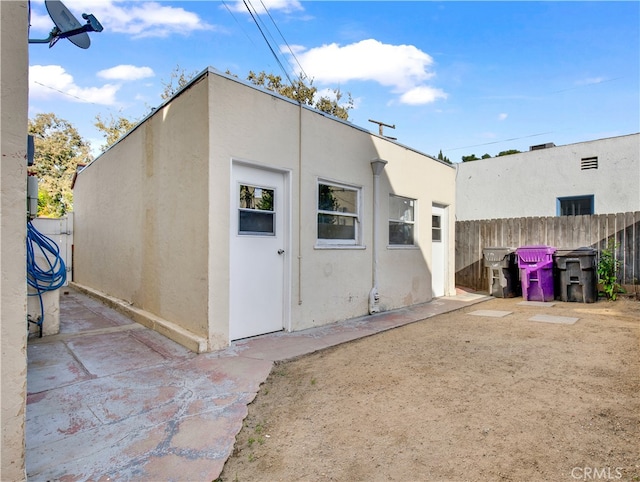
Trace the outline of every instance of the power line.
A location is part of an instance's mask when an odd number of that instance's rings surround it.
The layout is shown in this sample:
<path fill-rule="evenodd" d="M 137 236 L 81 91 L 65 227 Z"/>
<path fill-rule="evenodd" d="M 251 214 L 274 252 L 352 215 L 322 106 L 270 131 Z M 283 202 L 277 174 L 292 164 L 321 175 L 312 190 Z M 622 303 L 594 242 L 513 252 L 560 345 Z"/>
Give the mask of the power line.
<path fill-rule="evenodd" d="M 223 5 L 224 5 L 228 12 L 233 18 L 240 28 L 249 41 L 253 44 L 254 47 L 258 48 L 258 47 L 253 40 L 242 26 L 242 25 L 224 0 L 222 0 Z"/>
<path fill-rule="evenodd" d="M 551 131 L 547 132 L 518 137 L 500 140 L 486 143 L 467 146 L 447 149 L 441 149 L 446 152 L 464 149 L 467 149 L 475 147 L 479 147 L 489 145 L 498 144 L 503 142 L 507 142 L 529 138 L 544 135 L 555 133 L 557 131 Z"/>
<path fill-rule="evenodd" d="M 272 54 L 285 75 L 292 86 L 294 85 L 287 71 L 284 67 L 280 59 L 274 50 L 271 44 L 267 38 L 264 32 L 256 18 L 256 17 L 249 6 L 251 4 L 250 0 L 243 0 L 243 4 L 244 3 L 254 22 L 258 28 L 269 48 Z"/>
<path fill-rule="evenodd" d="M 281 32 L 275 21 L 268 10 L 264 4 L 262 0 L 260 0 L 263 7 L 275 27 L 290 53 L 293 58 L 300 69 L 305 79 L 308 78 L 306 73 L 297 58 L 295 54 Z"/>
<path fill-rule="evenodd" d="M 38 81 L 33 80 L 32 82 L 41 86 L 49 89 L 64 95 L 74 98 L 83 102 L 83 103 L 87 103 L 95 105 L 101 105 L 94 102 L 92 102 L 72 94 L 60 90 L 50 86 L 44 84 Z"/>
<path fill-rule="evenodd" d="M 66 96 L 76 99 L 80 101 L 84 104 L 90 104 L 106 110 L 110 112 L 112 116 L 115 115 L 123 117 L 122 110 L 117 110 L 107 105 L 94 102 L 88 100 L 80 97 L 58 89 L 35 80 L 30 81 L 34 83 L 51 90 Z M 139 118 L 133 120 L 133 122 L 137 122 Z"/>

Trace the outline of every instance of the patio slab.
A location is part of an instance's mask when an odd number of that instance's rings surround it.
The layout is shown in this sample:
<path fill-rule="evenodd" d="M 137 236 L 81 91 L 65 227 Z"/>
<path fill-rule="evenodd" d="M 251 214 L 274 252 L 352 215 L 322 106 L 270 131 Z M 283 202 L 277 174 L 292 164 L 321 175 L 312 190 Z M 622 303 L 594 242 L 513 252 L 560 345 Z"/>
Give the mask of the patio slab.
<path fill-rule="evenodd" d="M 280 332 L 235 342 L 225 350 L 198 355 L 155 332 L 137 324 L 88 296 L 70 288 L 61 295 L 61 334 L 29 341 L 27 414 L 26 419 L 26 454 L 27 476 L 30 481 L 131 480 L 216 480 L 231 452 L 251 402 L 276 362 L 293 358 L 471 305 L 491 298 L 487 296 L 464 292 L 461 297 L 441 298 L 410 308 L 368 316 L 294 333 Z"/>
<path fill-rule="evenodd" d="M 513 313 L 512 311 L 492 310 L 475 310 L 477 311 L 470 312 L 469 315 L 489 317 L 494 317 L 501 318 L 509 315 Z"/>
<path fill-rule="evenodd" d="M 567 324 L 573 324 L 577 322 L 580 318 L 569 317 L 555 316 L 543 314 L 539 314 L 529 318 L 529 321 L 542 322 L 552 323 Z"/>
<path fill-rule="evenodd" d="M 542 307 L 551 307 L 555 305 L 555 303 L 553 302 L 532 301 L 531 301 L 523 301 L 518 303 L 517 304 L 521 306 Z"/>

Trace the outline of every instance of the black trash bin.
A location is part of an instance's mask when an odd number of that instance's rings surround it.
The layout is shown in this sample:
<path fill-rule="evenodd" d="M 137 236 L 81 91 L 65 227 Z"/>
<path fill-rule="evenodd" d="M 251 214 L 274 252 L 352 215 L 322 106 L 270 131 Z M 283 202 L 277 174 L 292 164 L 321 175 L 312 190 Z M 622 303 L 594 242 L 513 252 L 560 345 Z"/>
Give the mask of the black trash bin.
<path fill-rule="evenodd" d="M 484 263 L 488 271 L 489 287 L 489 293 L 493 296 L 503 298 L 512 298 L 520 295 L 520 290 L 519 273 L 515 255 L 516 249 L 507 247 L 489 247 L 483 249 Z"/>
<path fill-rule="evenodd" d="M 555 262 L 557 273 L 559 293 L 561 300 L 567 302 L 577 302 L 592 303 L 596 302 L 598 298 L 596 260 L 597 251 L 593 248 L 584 247 L 571 250 L 565 249 L 557 250 L 555 254 Z"/>

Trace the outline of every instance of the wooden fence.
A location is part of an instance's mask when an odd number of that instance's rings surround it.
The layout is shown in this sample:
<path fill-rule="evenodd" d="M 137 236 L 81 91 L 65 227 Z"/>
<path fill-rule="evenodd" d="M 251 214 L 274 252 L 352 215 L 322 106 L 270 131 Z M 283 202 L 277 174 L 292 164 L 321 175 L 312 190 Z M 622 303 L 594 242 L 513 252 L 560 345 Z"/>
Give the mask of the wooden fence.
<path fill-rule="evenodd" d="M 616 257 L 621 263 L 619 282 L 625 286 L 636 285 L 632 289 L 637 290 L 637 286 L 640 281 L 640 211 L 633 212 L 604 215 L 516 218 L 467 221 L 458 221 L 455 228 L 456 234 L 456 285 L 483 291 L 489 290 L 489 281 L 483 261 L 483 249 L 487 247 L 517 247 L 529 245 L 547 245 L 562 249 L 574 249 L 580 247 L 592 247 L 599 251 L 607 247 L 608 239 L 613 239 L 617 244 Z"/>

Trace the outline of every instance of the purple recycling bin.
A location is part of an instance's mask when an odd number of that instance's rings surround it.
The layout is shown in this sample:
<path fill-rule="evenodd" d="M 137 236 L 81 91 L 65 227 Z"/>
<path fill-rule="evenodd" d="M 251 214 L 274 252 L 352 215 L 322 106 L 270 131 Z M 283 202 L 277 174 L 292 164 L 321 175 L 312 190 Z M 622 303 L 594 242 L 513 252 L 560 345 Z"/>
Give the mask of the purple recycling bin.
<path fill-rule="evenodd" d="M 549 246 L 523 246 L 516 250 L 521 277 L 522 293 L 523 297 L 528 301 L 554 301 L 553 255 L 557 249 Z"/>

